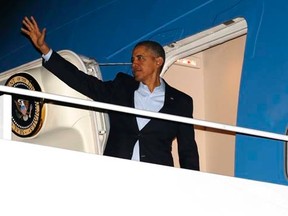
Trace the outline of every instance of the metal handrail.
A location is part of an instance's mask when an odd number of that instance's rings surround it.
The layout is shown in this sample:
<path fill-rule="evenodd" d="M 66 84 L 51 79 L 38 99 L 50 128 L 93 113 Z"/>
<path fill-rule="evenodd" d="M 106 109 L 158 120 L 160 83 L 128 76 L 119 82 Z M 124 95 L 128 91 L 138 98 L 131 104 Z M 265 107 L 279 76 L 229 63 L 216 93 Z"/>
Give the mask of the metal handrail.
<path fill-rule="evenodd" d="M 128 107 L 117 105 L 100 102 L 70 97 L 54 94 L 35 91 L 13 87 L 3 86 L 0 85 L 0 92 L 11 94 L 23 95 L 33 97 L 55 101 L 69 103 L 67 104 L 80 105 L 86 107 L 90 107 L 121 112 L 153 118 L 155 118 L 172 121 L 190 124 L 202 126 L 212 128 L 244 134 L 277 140 L 288 141 L 288 136 L 286 135 L 280 134 L 264 131 L 247 128 L 241 127 L 225 124 L 208 121 L 168 114 L 156 112 L 147 111 Z"/>

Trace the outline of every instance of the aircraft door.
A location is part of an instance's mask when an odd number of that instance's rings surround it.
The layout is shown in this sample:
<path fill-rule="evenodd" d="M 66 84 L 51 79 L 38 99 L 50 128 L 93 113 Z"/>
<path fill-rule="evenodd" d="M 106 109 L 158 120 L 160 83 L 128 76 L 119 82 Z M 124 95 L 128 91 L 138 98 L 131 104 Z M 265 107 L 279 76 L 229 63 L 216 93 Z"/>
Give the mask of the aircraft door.
<path fill-rule="evenodd" d="M 106 113 L 101 112 L 90 109 L 75 107 L 70 107 L 63 103 L 48 101 L 44 99 L 31 98 L 18 95 L 13 95 L 12 100 L 12 140 L 18 141 L 22 141 L 49 146 L 91 153 L 103 154 L 109 130 L 109 119 Z M 0 84 L 3 85 L 38 91 L 82 99 L 92 100 L 71 88 L 42 66 L 42 59 L 36 60 L 4 72 L 0 74 Z M 68 50 L 63 50 L 58 52 L 61 56 L 71 62 L 83 72 L 96 77 L 102 79 L 100 68 L 95 60 L 77 54 Z"/>

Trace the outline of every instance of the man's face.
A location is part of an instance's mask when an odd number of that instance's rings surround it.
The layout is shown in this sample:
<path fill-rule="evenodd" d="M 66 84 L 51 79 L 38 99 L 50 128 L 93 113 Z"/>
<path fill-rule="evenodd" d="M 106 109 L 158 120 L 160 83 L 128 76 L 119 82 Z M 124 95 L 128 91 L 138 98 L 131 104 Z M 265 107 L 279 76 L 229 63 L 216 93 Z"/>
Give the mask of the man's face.
<path fill-rule="evenodd" d="M 159 72 L 158 72 L 162 63 L 161 62 L 162 57 L 156 57 L 151 50 L 148 49 L 144 46 L 139 46 L 134 49 L 131 59 L 133 75 L 134 75 L 135 79 L 136 80 L 144 83 L 147 84 L 147 83 L 155 80 L 158 75 L 159 77 Z"/>

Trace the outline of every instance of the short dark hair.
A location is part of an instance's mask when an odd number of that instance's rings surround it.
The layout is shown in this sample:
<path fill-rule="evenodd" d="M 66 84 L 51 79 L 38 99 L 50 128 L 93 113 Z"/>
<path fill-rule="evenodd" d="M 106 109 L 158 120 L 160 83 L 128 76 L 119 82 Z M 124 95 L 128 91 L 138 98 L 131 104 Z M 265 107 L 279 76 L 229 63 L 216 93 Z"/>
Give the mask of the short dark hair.
<path fill-rule="evenodd" d="M 138 42 L 136 45 L 135 45 L 133 50 L 135 50 L 136 47 L 140 46 L 144 46 L 146 47 L 154 53 L 157 57 L 161 57 L 163 58 L 163 62 L 161 70 L 162 70 L 163 67 L 165 62 L 165 51 L 161 44 L 155 41 L 147 40 L 143 41 Z"/>

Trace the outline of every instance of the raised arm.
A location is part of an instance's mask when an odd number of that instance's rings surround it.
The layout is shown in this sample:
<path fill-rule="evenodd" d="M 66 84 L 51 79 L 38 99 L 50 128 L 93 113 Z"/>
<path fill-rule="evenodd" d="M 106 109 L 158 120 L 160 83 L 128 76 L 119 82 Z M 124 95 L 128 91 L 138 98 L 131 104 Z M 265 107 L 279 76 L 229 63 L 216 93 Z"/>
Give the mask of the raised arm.
<path fill-rule="evenodd" d="M 23 21 L 22 22 L 24 26 L 24 27 L 21 28 L 21 31 L 25 34 L 31 39 L 32 43 L 36 48 L 38 50 L 43 54 L 47 54 L 48 53 L 50 49 L 46 42 L 45 43 L 46 28 L 44 28 L 41 32 L 36 21 L 32 15 L 30 18 L 30 20 L 28 17 L 24 17 Z"/>

